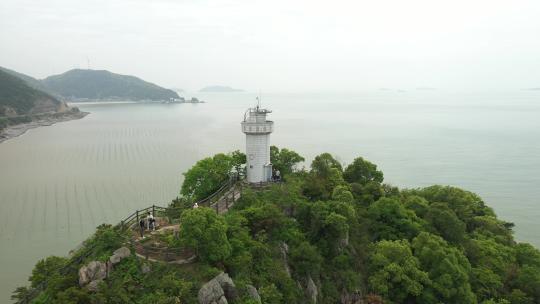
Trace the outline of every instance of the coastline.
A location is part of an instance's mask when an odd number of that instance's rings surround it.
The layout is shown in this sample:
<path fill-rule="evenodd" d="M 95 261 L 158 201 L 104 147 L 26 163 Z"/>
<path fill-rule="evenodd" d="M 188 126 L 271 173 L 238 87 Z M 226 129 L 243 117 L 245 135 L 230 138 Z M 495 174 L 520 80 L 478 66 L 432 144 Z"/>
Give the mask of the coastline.
<path fill-rule="evenodd" d="M 91 114 L 88 112 L 72 112 L 66 113 L 62 115 L 56 116 L 49 116 L 42 118 L 26 123 L 18 124 L 6 127 L 6 128 L 0 131 L 0 143 L 1 143 L 15 137 L 22 135 L 31 129 L 44 126 L 50 126 L 57 123 L 73 120 L 84 118 L 86 115 Z"/>

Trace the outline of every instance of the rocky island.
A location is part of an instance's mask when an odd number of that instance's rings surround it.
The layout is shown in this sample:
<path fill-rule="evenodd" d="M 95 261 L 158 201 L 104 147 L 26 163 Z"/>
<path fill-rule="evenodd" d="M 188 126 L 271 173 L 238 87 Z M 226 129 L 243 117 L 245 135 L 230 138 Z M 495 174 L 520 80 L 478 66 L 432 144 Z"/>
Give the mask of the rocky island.
<path fill-rule="evenodd" d="M 323 303 L 334 304 L 431 303 L 531 304 L 540 302 L 540 251 L 529 244 L 517 242 L 513 237 L 512 224 L 498 218 L 478 195 L 455 187 L 437 185 L 414 189 L 400 189 L 385 183 L 383 174 L 376 165 L 360 157 L 345 167 L 328 152 L 314 158 L 308 170 L 296 168 L 305 159 L 293 150 L 270 147 L 271 163 L 282 175 L 265 184 L 250 184 L 240 177 L 245 171 L 246 155 L 238 151 L 227 154 L 222 153 L 200 160 L 186 173 L 179 197 L 164 207 L 152 206 L 136 212 L 126 210 L 127 217 L 116 226 L 104 225 L 68 257 L 49 257 L 38 262 L 30 276 L 30 287 L 19 287 L 12 296 L 20 303 L 243 303 Z M 138 215 L 154 212 L 154 222 Z"/>

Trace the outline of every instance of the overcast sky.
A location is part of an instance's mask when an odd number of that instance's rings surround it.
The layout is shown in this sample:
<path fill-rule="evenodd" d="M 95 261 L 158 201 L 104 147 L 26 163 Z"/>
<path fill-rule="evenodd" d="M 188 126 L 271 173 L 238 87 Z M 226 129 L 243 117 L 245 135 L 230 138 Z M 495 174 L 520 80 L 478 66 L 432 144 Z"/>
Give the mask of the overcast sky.
<path fill-rule="evenodd" d="M 449 1 L 426 0 L 316 1 L 270 0 L 264 1 L 144 0 L 0 0 L 0 65 L 40 78 L 75 68 L 86 68 L 88 57 L 91 69 L 106 69 L 117 73 L 134 75 L 163 86 L 196 90 L 203 86 L 217 84 L 257 91 L 357 91 L 381 88 L 410 89 L 420 87 L 463 89 L 480 88 L 488 90 L 498 88 L 519 89 L 540 86 L 540 1 L 453 0 Z"/>

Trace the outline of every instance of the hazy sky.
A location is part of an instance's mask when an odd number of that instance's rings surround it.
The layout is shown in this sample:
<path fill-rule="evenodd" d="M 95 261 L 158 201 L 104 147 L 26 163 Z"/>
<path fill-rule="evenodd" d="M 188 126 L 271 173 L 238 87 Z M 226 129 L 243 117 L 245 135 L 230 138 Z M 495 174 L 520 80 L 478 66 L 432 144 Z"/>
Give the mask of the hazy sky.
<path fill-rule="evenodd" d="M 383 88 L 409 89 L 423 87 L 470 89 L 520 88 L 540 87 L 540 1 L 453 0 L 449 1 L 426 0 L 366 1 L 294 1 L 269 0 L 265 1 L 99 0 L 0 0 L 0 65 L 40 78 L 78 67 L 86 69 L 88 56 L 91 69 L 104 69 L 123 74 L 131 74 L 164 86 L 196 90 L 205 85 L 220 84 L 256 91 L 350 91 Z"/>

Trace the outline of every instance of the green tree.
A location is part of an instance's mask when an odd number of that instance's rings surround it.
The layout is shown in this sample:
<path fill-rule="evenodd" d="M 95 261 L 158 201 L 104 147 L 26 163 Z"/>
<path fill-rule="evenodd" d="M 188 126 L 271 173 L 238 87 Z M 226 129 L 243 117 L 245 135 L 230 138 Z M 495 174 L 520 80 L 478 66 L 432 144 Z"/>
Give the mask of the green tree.
<path fill-rule="evenodd" d="M 449 208 L 455 213 L 457 217 L 469 226 L 472 220 L 476 216 L 488 215 L 493 216 L 495 215 L 492 209 L 486 206 L 480 197 L 472 192 L 466 191 L 456 187 L 435 185 L 422 189 L 412 191 L 412 193 L 423 197 L 430 202 L 446 203 Z"/>
<path fill-rule="evenodd" d="M 260 295 L 263 303 L 274 304 L 279 304 L 283 303 L 282 298 L 283 300 L 283 295 L 279 292 L 278 288 L 273 284 L 269 284 L 269 285 L 262 286 L 259 290 Z"/>
<path fill-rule="evenodd" d="M 519 243 L 513 247 L 514 249 L 516 261 L 519 267 L 517 276 L 511 285 L 519 289 L 512 293 L 511 297 L 516 299 L 521 298 L 521 301 L 509 299 L 513 303 L 529 303 L 529 301 L 536 303 L 540 303 L 540 251 L 530 244 L 524 243 Z"/>
<path fill-rule="evenodd" d="M 465 225 L 448 206 L 447 204 L 443 203 L 434 203 L 429 206 L 427 213 L 425 216 L 426 220 L 437 234 L 441 235 L 444 239 L 452 243 L 457 244 L 461 243 L 464 239 L 466 234 L 466 226 Z"/>
<path fill-rule="evenodd" d="M 317 250 L 317 248 L 308 242 L 304 241 L 297 246 L 292 247 L 290 255 L 291 265 L 294 269 L 296 273 L 302 276 L 310 275 L 315 276 L 319 275 L 319 273 L 323 259 Z"/>
<path fill-rule="evenodd" d="M 540 251 L 533 246 L 527 243 L 519 243 L 514 247 L 516 259 L 520 266 L 528 265 L 540 268 Z"/>
<path fill-rule="evenodd" d="M 511 293 L 508 295 L 507 300 L 512 304 L 533 304 L 534 302 L 533 298 L 528 296 L 527 295 L 527 294 L 522 291 L 518 289 L 513 289 Z"/>
<path fill-rule="evenodd" d="M 498 220 L 495 216 L 485 215 L 483 216 L 479 216 L 473 217 L 471 223 L 470 228 L 474 234 L 480 234 L 497 240 L 498 242 L 503 243 L 510 245 L 513 244 L 512 230 L 508 227 L 508 223 Z"/>
<path fill-rule="evenodd" d="M 533 298 L 536 302 L 540 301 L 540 268 L 535 267 L 526 265 L 521 267 L 519 271 L 518 277 L 516 279 L 517 286 L 528 295 Z"/>
<path fill-rule="evenodd" d="M 227 226 L 223 218 L 217 215 L 214 210 L 207 208 L 198 208 L 184 211 L 182 218 L 180 230 L 180 242 L 185 245 L 194 250 L 201 260 L 208 262 L 221 262 L 230 256 L 232 248 L 227 237 Z"/>
<path fill-rule="evenodd" d="M 230 154 L 232 161 L 231 165 L 235 170 L 236 173 L 243 173 L 243 167 L 241 166 L 245 165 L 247 160 L 246 155 L 238 150 L 235 150 Z"/>
<path fill-rule="evenodd" d="M 317 200 L 319 199 L 326 200 L 330 198 L 333 192 L 333 190 L 336 186 L 345 184 L 342 174 L 342 165 L 328 153 L 324 153 L 314 158 L 313 163 L 312 161 L 310 174 L 305 179 L 303 189 L 304 195 L 313 200 Z"/>
<path fill-rule="evenodd" d="M 481 267 L 472 269 L 471 283 L 473 291 L 476 294 L 479 301 L 488 299 L 499 296 L 500 293 L 503 287 L 503 282 L 500 276 L 495 273 L 491 270 L 487 268 Z"/>
<path fill-rule="evenodd" d="M 77 286 L 74 286 L 58 293 L 57 298 L 57 303 L 68 304 L 70 304 L 91 303 L 91 298 L 89 293 L 86 289 L 82 289 Z"/>
<path fill-rule="evenodd" d="M 476 298 L 471 289 L 469 281 L 469 274 L 471 271 L 471 267 L 466 257 L 457 249 L 449 246 L 441 237 L 426 232 L 422 232 L 412 241 L 412 246 L 415 258 L 417 257 L 423 270 L 427 271 L 431 282 L 423 291 L 421 297 L 423 303 L 459 303 L 463 304 L 470 303 L 476 303 Z"/>
<path fill-rule="evenodd" d="M 330 240 L 334 239 L 335 240 L 340 240 L 346 238 L 348 234 L 349 228 L 348 221 L 346 217 L 342 215 L 338 214 L 334 212 L 330 212 L 326 217 L 324 221 L 324 227 L 326 234 L 328 234 Z"/>
<path fill-rule="evenodd" d="M 468 242 L 466 252 L 469 260 L 474 267 L 483 267 L 491 270 L 501 278 L 505 278 L 512 269 L 515 262 L 515 254 L 513 248 L 504 244 L 499 243 L 492 239 L 486 238 L 481 239 L 474 239 Z"/>
<path fill-rule="evenodd" d="M 332 200 L 349 203 L 353 203 L 354 198 L 351 192 L 347 186 L 343 185 L 339 185 L 334 188 L 334 189 L 332 193 Z"/>
<path fill-rule="evenodd" d="M 229 178 L 229 174 L 235 163 L 232 156 L 221 153 L 215 155 L 212 157 L 205 158 L 199 161 L 190 169 L 184 174 L 185 179 L 182 185 L 180 193 L 196 201 L 205 198 L 217 190 Z"/>
<path fill-rule="evenodd" d="M 294 170 L 296 165 L 301 162 L 306 160 L 300 155 L 297 152 L 284 148 L 280 150 L 277 146 L 270 146 L 270 157 L 272 165 L 274 170 L 280 170 L 281 176 L 285 176 L 291 174 Z"/>
<path fill-rule="evenodd" d="M 57 299 L 60 293 L 69 289 L 77 284 L 77 274 L 74 270 L 63 274 L 58 271 L 65 266 L 67 259 L 59 257 L 52 256 L 38 262 L 33 270 L 30 278 L 31 286 L 36 287 L 42 284 L 45 284 L 46 288 L 44 292 L 38 297 L 45 303 L 58 303 Z M 41 302 L 37 301 L 35 302 L 39 303 Z"/>
<path fill-rule="evenodd" d="M 383 196 L 384 196 L 384 190 L 380 183 L 375 182 L 371 181 L 365 184 L 355 183 L 350 184 L 352 192 L 357 201 L 361 203 L 365 206 L 368 206 Z"/>
<path fill-rule="evenodd" d="M 368 266 L 370 276 L 368 280 L 369 287 L 371 291 L 382 296 L 391 303 L 405 303 L 420 296 L 424 290 L 425 286 L 429 285 L 430 281 L 427 273 L 421 270 L 419 261 L 413 255 L 408 241 L 404 240 L 390 241 L 385 240 L 374 244 L 373 251 L 370 256 Z"/>
<path fill-rule="evenodd" d="M 481 304 L 513 304 L 508 301 L 509 300 L 503 299 L 491 299 L 481 302 Z"/>
<path fill-rule="evenodd" d="M 88 241 L 87 246 L 94 246 L 94 256 L 99 258 L 99 255 L 104 255 L 111 254 L 115 250 L 122 246 L 125 240 L 124 235 L 119 231 L 109 224 L 103 224 L 99 226 L 98 225 L 95 235 Z"/>
<path fill-rule="evenodd" d="M 370 228 L 371 233 L 374 240 L 385 240 L 411 239 L 419 233 L 421 228 L 420 222 L 413 211 L 406 209 L 398 200 L 391 198 L 381 198 L 370 206 L 368 210 L 368 217 L 371 221 Z"/>
<path fill-rule="evenodd" d="M 405 207 L 411 210 L 413 210 L 418 217 L 425 217 L 426 214 L 429 208 L 429 202 L 422 197 L 414 195 L 406 198 L 404 203 Z"/>
<path fill-rule="evenodd" d="M 370 182 L 382 183 L 383 179 L 383 173 L 377 170 L 377 166 L 369 161 L 365 160 L 361 157 L 357 157 L 350 165 L 348 165 L 343 173 L 343 176 L 346 181 L 350 183 L 358 183 L 364 185 Z"/>
<path fill-rule="evenodd" d="M 326 178 L 330 176 L 332 168 L 337 169 L 341 174 L 343 171 L 342 165 L 330 154 L 326 152 L 315 157 L 311 165 L 311 172 L 321 177 Z"/>
<path fill-rule="evenodd" d="M 35 287 L 44 282 L 53 275 L 57 274 L 58 270 L 64 266 L 67 262 L 66 258 L 54 256 L 51 256 L 41 260 L 37 263 L 32 271 L 32 274 L 30 278 L 31 286 Z"/>

